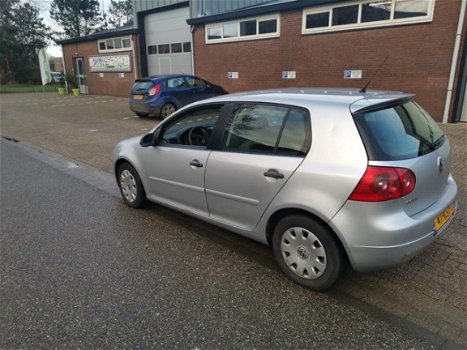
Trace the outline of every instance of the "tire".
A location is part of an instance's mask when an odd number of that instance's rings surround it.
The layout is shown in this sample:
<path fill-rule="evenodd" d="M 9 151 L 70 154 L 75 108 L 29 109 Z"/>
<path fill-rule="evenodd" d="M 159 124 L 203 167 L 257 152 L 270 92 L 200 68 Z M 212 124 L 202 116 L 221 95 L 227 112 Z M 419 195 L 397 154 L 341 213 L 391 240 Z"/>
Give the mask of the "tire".
<path fill-rule="evenodd" d="M 164 119 L 166 118 L 175 112 L 177 109 L 175 105 L 171 103 L 167 103 L 162 106 L 160 113 L 161 118 Z"/>
<path fill-rule="evenodd" d="M 124 201 L 129 206 L 133 208 L 142 208 L 147 204 L 147 200 L 145 191 L 139 176 L 135 169 L 128 163 L 124 162 L 126 163 L 121 164 L 118 170 L 117 176 L 117 180 L 120 191 Z"/>
<path fill-rule="evenodd" d="M 135 112 L 136 115 L 141 118 L 146 118 L 150 115 L 149 114 L 137 112 Z"/>
<path fill-rule="evenodd" d="M 338 245 L 330 229 L 318 221 L 309 217 L 302 215 L 292 215 L 281 219 L 274 229 L 272 243 L 275 258 L 281 268 L 286 275 L 295 282 L 314 290 L 321 291 L 330 288 L 338 279 L 342 271 L 343 261 L 342 255 Z"/>

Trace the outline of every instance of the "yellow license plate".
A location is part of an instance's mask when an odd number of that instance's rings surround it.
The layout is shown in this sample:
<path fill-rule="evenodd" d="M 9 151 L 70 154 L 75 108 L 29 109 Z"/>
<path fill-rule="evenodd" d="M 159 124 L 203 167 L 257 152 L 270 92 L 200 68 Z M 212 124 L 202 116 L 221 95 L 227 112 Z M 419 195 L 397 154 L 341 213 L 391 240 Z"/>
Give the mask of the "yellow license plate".
<path fill-rule="evenodd" d="M 455 209 L 454 205 L 450 205 L 446 210 L 437 217 L 434 220 L 434 227 L 436 231 L 439 231 L 450 219 L 453 216 Z"/>
<path fill-rule="evenodd" d="M 142 100 L 143 99 L 143 95 L 133 95 L 133 98 L 136 100 Z"/>

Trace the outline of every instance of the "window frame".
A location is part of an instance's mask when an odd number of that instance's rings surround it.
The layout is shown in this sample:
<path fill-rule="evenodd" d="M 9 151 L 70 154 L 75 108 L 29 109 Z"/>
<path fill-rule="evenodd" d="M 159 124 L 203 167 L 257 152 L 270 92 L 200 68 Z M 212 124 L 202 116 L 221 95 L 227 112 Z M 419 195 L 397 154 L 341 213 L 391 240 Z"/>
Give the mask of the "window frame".
<path fill-rule="evenodd" d="M 179 41 L 175 42 L 168 42 L 156 44 L 146 45 L 146 51 L 147 55 L 172 55 L 187 54 L 191 54 L 192 50 L 192 42 L 190 41 L 184 41 L 180 42 Z M 159 50 L 159 46 L 163 46 L 165 45 L 169 45 L 169 52 L 164 53 L 160 53 Z M 174 45 L 180 44 L 181 46 L 181 51 L 179 52 L 172 52 L 172 45 L 176 44 Z M 157 52 L 155 53 L 149 53 L 149 47 L 153 47 L 153 46 L 157 47 Z M 186 51 L 185 48 L 185 44 L 189 44 L 190 48 L 190 51 Z"/>
<path fill-rule="evenodd" d="M 311 150 L 312 144 L 312 135 L 310 111 L 306 108 L 301 106 L 276 103 L 253 101 L 233 101 L 229 102 L 230 108 L 225 110 L 225 114 L 221 115 L 222 121 L 220 122 L 216 131 L 216 140 L 211 139 L 213 148 L 213 150 L 228 153 L 246 154 L 267 156 L 284 157 L 305 158 Z M 285 116 L 275 143 L 274 151 L 270 153 L 258 152 L 242 152 L 230 149 L 225 149 L 224 140 L 224 134 L 229 121 L 232 117 L 232 114 L 236 107 L 244 104 L 248 104 L 274 106 L 280 107 L 288 109 Z M 307 150 L 304 155 L 290 155 L 277 152 L 280 141 L 291 111 L 293 109 L 295 109 L 303 111 L 305 115 L 305 138 L 307 146 Z"/>
<path fill-rule="evenodd" d="M 133 41 L 131 37 L 132 36 L 121 36 L 117 37 L 113 37 L 109 38 L 99 39 L 97 41 L 98 52 L 101 53 L 110 53 L 114 52 L 131 51 L 133 50 Z M 112 40 L 114 48 L 110 49 L 107 49 L 107 40 Z M 115 48 L 115 40 L 120 40 L 121 46 L 121 48 Z M 124 47 L 123 44 L 124 40 L 129 40 L 130 46 L 131 47 Z M 100 46 L 101 42 L 105 45 L 106 49 L 101 49 Z"/>
<path fill-rule="evenodd" d="M 364 4 L 372 3 L 377 0 L 359 0 L 357 1 L 349 2 L 342 4 L 324 6 L 309 8 L 304 8 L 302 12 L 302 35 L 350 30 L 354 30 L 393 26 L 432 22 L 433 18 L 435 3 L 436 0 L 426 0 L 428 3 L 428 11 L 426 16 L 408 17 L 406 18 L 394 19 L 396 0 L 388 0 L 391 4 L 390 18 L 387 20 L 374 21 L 368 22 L 361 22 L 362 14 L 362 8 Z M 359 5 L 358 10 L 357 23 L 342 25 L 332 25 L 333 15 L 333 9 L 344 7 L 352 6 Z M 306 23 L 307 15 L 316 14 L 320 13 L 329 13 L 329 21 L 327 27 L 310 28 L 306 28 Z"/>
<path fill-rule="evenodd" d="M 215 102 L 213 103 L 205 104 L 193 107 L 182 112 L 174 115 L 169 118 L 164 120 L 160 125 L 154 132 L 156 136 L 157 140 L 157 147 L 180 148 L 196 149 L 201 150 L 205 150 L 212 151 L 214 142 L 218 139 L 217 134 L 220 130 L 219 126 L 222 121 L 224 117 L 224 113 L 229 113 L 230 109 L 228 109 L 231 106 L 225 102 Z M 168 128 L 175 124 L 181 119 L 185 117 L 189 114 L 197 112 L 203 110 L 215 108 L 216 107 L 220 107 L 219 116 L 215 122 L 213 128 L 212 132 L 206 146 L 190 145 L 179 144 L 165 143 L 161 143 L 164 134 Z M 226 111 L 226 107 L 228 110 Z"/>
<path fill-rule="evenodd" d="M 280 37 L 280 13 L 264 16 L 243 18 L 239 19 L 226 21 L 207 24 L 205 26 L 205 44 L 212 44 L 243 41 L 256 40 L 267 39 L 272 38 L 276 38 Z M 251 20 L 256 20 L 256 34 L 252 35 L 248 35 L 242 36 L 240 34 L 241 30 L 240 26 L 240 22 L 253 21 Z M 259 23 L 269 20 L 276 20 L 276 32 L 270 33 L 259 34 Z M 234 23 L 237 25 L 237 36 L 233 37 L 224 38 L 224 24 L 231 24 Z M 219 26 L 220 30 L 221 38 L 217 39 L 208 39 L 209 28 L 215 28 Z"/>

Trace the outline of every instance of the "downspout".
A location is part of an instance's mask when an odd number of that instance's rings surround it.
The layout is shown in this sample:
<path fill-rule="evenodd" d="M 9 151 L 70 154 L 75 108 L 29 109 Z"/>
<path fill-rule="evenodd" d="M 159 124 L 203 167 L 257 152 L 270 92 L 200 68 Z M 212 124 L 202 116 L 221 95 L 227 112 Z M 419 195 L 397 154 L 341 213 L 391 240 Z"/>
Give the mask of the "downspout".
<path fill-rule="evenodd" d="M 139 79 L 138 78 L 138 75 L 136 63 L 136 58 L 135 41 L 135 35 L 133 34 L 131 35 L 132 45 L 132 49 L 133 63 L 133 67 L 135 80 Z"/>
<path fill-rule="evenodd" d="M 190 29 L 192 42 L 191 45 L 191 61 L 192 75 L 195 75 L 194 64 L 194 34 L 195 26 L 193 25 L 191 25 Z"/>
<path fill-rule="evenodd" d="M 444 112 L 442 122 L 447 123 L 448 122 L 450 106 L 451 106 L 452 95 L 456 69 L 457 65 L 460 47 L 463 26 L 464 24 L 465 15 L 467 3 L 467 0 L 462 0 L 461 5 L 457 30 L 455 39 L 455 43 L 452 60 L 449 79 L 447 92 Z"/>

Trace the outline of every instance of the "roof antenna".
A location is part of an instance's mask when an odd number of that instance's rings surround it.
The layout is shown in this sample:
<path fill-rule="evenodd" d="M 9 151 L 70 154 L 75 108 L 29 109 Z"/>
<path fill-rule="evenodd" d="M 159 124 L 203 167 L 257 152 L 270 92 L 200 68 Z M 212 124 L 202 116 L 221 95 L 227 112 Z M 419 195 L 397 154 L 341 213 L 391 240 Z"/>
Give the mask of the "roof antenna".
<path fill-rule="evenodd" d="M 389 57 L 389 53 L 376 71 L 371 77 L 366 84 L 359 92 L 362 93 L 366 93 L 367 89 L 367 88 L 373 79 L 381 69 L 382 68 Z"/>

